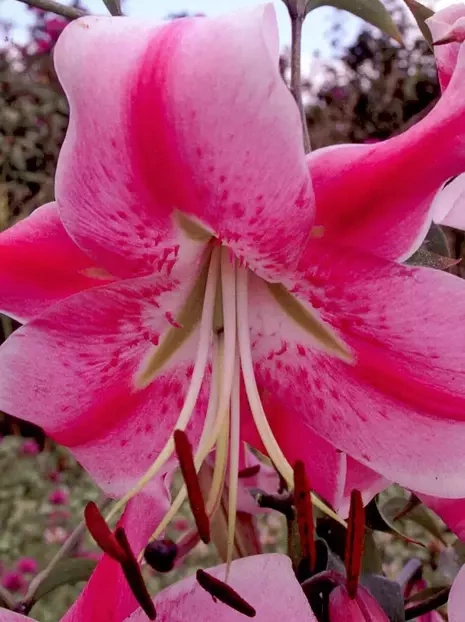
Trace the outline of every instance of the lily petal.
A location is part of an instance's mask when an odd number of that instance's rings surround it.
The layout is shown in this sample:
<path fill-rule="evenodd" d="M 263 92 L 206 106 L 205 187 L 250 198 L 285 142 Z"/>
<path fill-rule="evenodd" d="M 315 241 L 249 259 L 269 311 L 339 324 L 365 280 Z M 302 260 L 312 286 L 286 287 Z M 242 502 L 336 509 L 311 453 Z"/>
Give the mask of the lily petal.
<path fill-rule="evenodd" d="M 0 609 L 0 622 L 33 622 L 32 618 L 24 616 L 20 614 L 1 608 Z"/>
<path fill-rule="evenodd" d="M 315 225 L 328 243 L 335 242 L 363 251 L 368 251 L 388 259 L 403 260 L 416 251 L 426 235 L 432 218 L 431 203 L 436 193 L 447 180 L 465 170 L 465 152 L 463 148 L 462 129 L 465 122 L 465 105 L 461 94 L 465 71 L 465 47 L 461 46 L 452 70 L 453 74 L 448 87 L 435 107 L 426 117 L 398 136 L 375 144 L 353 145 L 340 145 L 317 150 L 307 157 L 315 193 L 316 207 Z M 433 154 L 428 158 L 424 158 L 424 153 Z"/>
<path fill-rule="evenodd" d="M 269 423 L 275 431 L 279 430 L 279 444 L 289 463 L 293 466 L 297 460 L 303 461 L 313 491 L 317 492 L 324 500 L 337 510 L 342 501 L 346 476 L 346 458 L 345 454 L 319 435 L 309 426 L 303 418 L 291 417 L 286 408 L 282 406 L 283 402 L 278 401 L 271 391 L 262 393 L 262 401 Z M 244 438 L 252 445 L 261 451 L 267 453 L 259 438 L 252 420 L 247 420 L 242 431 Z M 273 356 L 275 351 L 271 350 L 268 356 Z"/>
<path fill-rule="evenodd" d="M 176 248 L 187 236 L 173 221 L 174 209 L 182 211 L 230 246 L 237 255 L 270 276 L 279 264 L 294 265 L 303 248 L 313 216 L 313 196 L 302 144 L 302 131 L 298 110 L 279 73 L 279 51 L 276 22 L 271 4 L 221 17 L 184 19 L 155 25 L 130 18 L 85 17 L 67 26 L 55 49 L 56 68 L 71 105 L 70 126 L 59 160 L 56 189 L 61 216 L 72 237 L 94 258 L 120 276 L 149 273 L 167 254 L 176 267 L 180 260 Z"/>
<path fill-rule="evenodd" d="M 418 494 L 421 501 L 437 514 L 451 530 L 456 534 L 458 538 L 465 541 L 465 499 L 447 499 L 420 494 Z"/>
<path fill-rule="evenodd" d="M 28 217 L 0 234 L 0 310 L 22 322 L 26 321 L 39 314 L 54 303 L 76 292 L 113 280 L 111 275 L 98 269 L 93 263 L 75 244 L 67 234 L 60 220 L 56 204 L 51 202 L 37 209 Z"/>
<path fill-rule="evenodd" d="M 282 620 L 299 620 L 299 622 L 317 622 L 301 588 L 294 575 L 289 558 L 283 555 L 273 554 L 263 554 L 232 561 L 228 584 L 257 611 L 254 619 L 258 622 L 282 622 Z M 156 598 L 157 618 L 160 622 L 184 622 L 191 619 L 197 619 L 203 622 L 244 622 L 244 615 L 233 610 L 223 603 L 214 601 L 211 596 L 196 583 L 195 577 L 189 577 L 163 590 Z M 226 566 L 222 565 L 208 570 L 209 574 L 222 580 L 225 576 Z M 143 613 L 139 611 L 128 618 L 127 622 L 145 622 Z"/>
<path fill-rule="evenodd" d="M 326 353 L 274 303 L 259 279 L 250 278 L 250 320 L 256 376 L 262 391 L 268 391 L 286 405 L 287 418 L 276 425 L 274 431 L 278 440 L 293 419 L 299 419 L 336 447 L 385 477 L 411 489 L 452 498 L 465 496 L 463 445 L 465 441 L 465 399 L 463 395 L 465 346 L 462 327 L 465 320 L 465 283 L 453 275 L 429 269 L 403 266 L 345 249 L 331 249 L 310 244 L 302 272 L 292 291 L 301 301 L 311 305 L 345 342 L 354 355 L 354 364 L 347 364 Z"/>
<path fill-rule="evenodd" d="M 389 486 L 391 482 L 376 472 L 355 460 L 351 456 L 347 456 L 347 472 L 343 497 L 337 509 L 341 516 L 345 517 L 349 514 L 350 499 L 352 491 L 357 490 L 361 491 L 364 505 L 368 504 L 374 496 Z"/>
<path fill-rule="evenodd" d="M 108 556 L 104 554 L 80 596 L 62 619 L 61 622 L 81 622 L 85 621 L 112 622 L 120 622 L 138 608 L 139 606 L 128 585 L 120 565 Z M 156 499 L 142 494 L 137 495 L 129 502 L 118 525 L 124 528 L 130 544 L 136 555 L 144 548 L 153 532 L 162 519 L 169 505 L 167 489 L 161 486 L 158 492 Z"/>
<path fill-rule="evenodd" d="M 426 20 L 434 41 L 437 41 L 448 34 L 455 22 L 461 18 L 465 17 L 465 6 L 462 3 L 450 5 L 439 11 Z M 436 46 L 434 50 L 437 68 L 441 89 L 444 91 L 448 85 L 452 76 L 457 60 L 460 49 L 460 43 L 455 42 L 448 44 Z"/>
<path fill-rule="evenodd" d="M 39 425 L 58 442 L 70 448 L 99 485 L 111 496 L 119 496 L 135 483 L 151 464 L 171 434 L 191 378 L 199 333 L 197 328 L 160 371 L 156 381 L 143 388 L 136 384 L 140 368 L 162 340 L 185 297 L 187 284 L 180 284 L 168 279 L 157 281 L 148 277 L 111 284 L 79 293 L 59 303 L 14 333 L 0 349 L 0 365 L 3 370 L 0 381 L 0 403 L 3 411 Z M 201 416 L 208 398 L 205 386 L 200 394 L 195 414 Z M 194 441 L 197 435 L 195 424 L 192 432 Z"/>
<path fill-rule="evenodd" d="M 452 584 L 448 602 L 448 618 L 449 622 L 462 622 L 465 609 L 465 566 L 463 566 Z"/>
<path fill-rule="evenodd" d="M 389 622 L 388 618 L 376 600 L 370 595 L 368 591 L 359 586 L 357 591 L 357 595 L 355 599 L 350 598 L 345 586 L 340 585 L 331 592 L 329 599 L 329 620 L 332 622 Z"/>
<path fill-rule="evenodd" d="M 465 174 L 461 174 L 450 182 L 438 192 L 432 204 L 433 216 L 436 223 L 452 227 L 461 230 L 465 230 Z"/>

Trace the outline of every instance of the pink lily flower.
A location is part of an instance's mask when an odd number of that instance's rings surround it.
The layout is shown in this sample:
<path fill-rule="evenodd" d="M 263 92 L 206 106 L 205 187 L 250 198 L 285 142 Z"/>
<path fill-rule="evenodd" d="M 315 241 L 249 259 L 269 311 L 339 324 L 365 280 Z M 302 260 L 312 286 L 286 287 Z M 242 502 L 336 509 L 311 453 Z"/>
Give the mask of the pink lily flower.
<path fill-rule="evenodd" d="M 70 129 L 61 153 L 56 178 L 56 200 L 0 237 L 2 308 L 26 323 L 0 348 L 0 407 L 6 412 L 41 425 L 54 440 L 68 447 L 108 494 L 127 500 L 143 488 L 156 495 L 157 481 L 171 466 L 174 428 L 186 429 L 194 445 L 197 467 L 215 446 L 223 460 L 229 445 L 231 508 L 237 506 L 237 464 L 241 438 L 265 449 L 285 479 L 292 485 L 292 462 L 303 458 L 314 489 L 331 503 L 344 495 L 350 469 L 353 479 L 387 478 L 426 493 L 457 497 L 465 495 L 464 338 L 465 283 L 449 274 L 391 262 L 410 251 L 423 236 L 433 192 L 465 162 L 459 148 L 465 106 L 457 95 L 464 73 L 459 62 L 446 94 L 426 120 L 392 142 L 322 150 L 305 159 L 298 111 L 279 74 L 277 29 L 272 7 L 266 6 L 214 19 L 193 18 L 160 25 L 124 18 L 85 18 L 68 25 L 57 44 L 54 61 L 71 106 Z M 430 172 L 427 159 L 423 186 L 401 176 L 423 154 L 443 149 L 445 154 Z"/>
<path fill-rule="evenodd" d="M 232 562 L 229 576 L 228 585 L 255 610 L 254 619 L 258 622 L 281 622 L 281 620 L 299 620 L 299 622 L 317 622 L 293 572 L 289 558 L 283 555 L 268 554 L 254 556 L 238 560 Z M 168 587 L 155 597 L 154 601 L 158 620 L 183 620 L 198 619 L 204 622 L 239 622 L 246 619 L 243 613 L 235 610 L 229 605 L 216 600 L 198 584 L 194 575 Z M 90 594 L 90 583 L 78 601 L 62 620 L 64 622 L 146 622 L 148 618 L 142 610 L 136 609 L 128 616 L 127 607 L 112 598 L 117 596 L 124 601 L 125 594 L 130 592 L 126 586 L 117 587 L 112 577 L 106 575 L 106 581 L 100 585 L 100 592 L 95 588 Z M 32 619 L 0 608 L 0 622 L 24 622 Z M 208 576 L 223 580 L 226 567 L 222 565 L 208 570 Z"/>

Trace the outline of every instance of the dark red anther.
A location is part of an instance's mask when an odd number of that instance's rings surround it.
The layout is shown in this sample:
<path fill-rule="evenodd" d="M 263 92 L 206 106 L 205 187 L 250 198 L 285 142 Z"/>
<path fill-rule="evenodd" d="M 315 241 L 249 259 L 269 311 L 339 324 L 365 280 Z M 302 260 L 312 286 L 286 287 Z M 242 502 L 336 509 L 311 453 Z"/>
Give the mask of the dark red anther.
<path fill-rule="evenodd" d="M 86 506 L 84 513 L 86 525 L 93 538 L 100 548 L 113 559 L 121 563 L 127 560 L 127 556 L 123 548 L 121 547 L 112 531 L 111 531 L 97 506 L 94 502 L 89 502 Z"/>
<path fill-rule="evenodd" d="M 197 580 L 200 586 L 212 596 L 236 611 L 248 617 L 255 617 L 257 611 L 232 588 L 229 585 L 200 569 L 198 569 L 196 575 Z"/>
<path fill-rule="evenodd" d="M 171 539 L 160 539 L 149 543 L 146 547 L 144 553 L 144 557 L 148 565 L 158 572 L 163 573 L 169 572 L 173 569 L 178 553 L 178 546 Z"/>
<path fill-rule="evenodd" d="M 173 437 L 177 456 L 179 461 L 181 471 L 186 487 L 191 508 L 201 540 L 207 544 L 210 542 L 210 525 L 208 516 L 206 512 L 205 505 L 194 463 L 192 448 L 185 432 L 181 430 L 175 430 Z"/>
<path fill-rule="evenodd" d="M 294 502 L 296 510 L 300 541 L 301 545 L 302 557 L 308 560 L 310 571 L 313 572 L 316 564 L 316 551 L 312 503 L 310 494 L 311 490 L 303 461 L 297 460 L 294 466 Z"/>
<path fill-rule="evenodd" d="M 357 490 L 353 490 L 351 494 L 351 499 L 346 540 L 345 555 L 345 563 L 347 578 L 347 590 L 350 598 L 355 599 L 361 571 L 364 544 L 365 526 L 365 513 L 361 493 Z"/>
<path fill-rule="evenodd" d="M 240 478 L 249 478 L 254 476 L 258 474 L 261 468 L 259 464 L 257 464 L 252 466 L 244 468 L 239 471 L 238 476 Z"/>
<path fill-rule="evenodd" d="M 122 569 L 133 594 L 139 604 L 150 620 L 156 620 L 156 610 L 146 586 L 137 560 L 131 548 L 125 532 L 122 527 L 117 527 L 115 531 L 115 536 L 118 542 L 126 553 L 126 557 L 125 561 L 121 563 Z"/>

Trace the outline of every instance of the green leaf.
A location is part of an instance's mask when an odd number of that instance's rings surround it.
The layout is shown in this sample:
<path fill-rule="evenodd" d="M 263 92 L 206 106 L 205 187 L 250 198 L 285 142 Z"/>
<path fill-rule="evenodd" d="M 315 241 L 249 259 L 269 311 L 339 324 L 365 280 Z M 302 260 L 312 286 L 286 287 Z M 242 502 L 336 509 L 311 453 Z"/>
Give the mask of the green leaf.
<path fill-rule="evenodd" d="M 40 585 L 34 597 L 35 602 L 54 590 L 66 584 L 72 584 L 83 581 L 87 581 L 95 568 L 97 563 L 96 560 L 84 558 L 76 558 L 63 560 L 57 563 L 53 570 Z"/>
<path fill-rule="evenodd" d="M 408 510 L 408 503 L 403 497 L 393 497 L 382 508 L 383 513 L 390 520 L 397 525 L 399 523 L 409 521 L 413 522 L 421 526 L 425 531 L 433 536 L 443 544 L 446 545 L 443 535 L 438 523 L 437 523 L 424 505 L 420 503 L 416 504 L 409 509 L 403 517 L 397 521 L 395 517 L 400 514 L 406 507 Z"/>
<path fill-rule="evenodd" d="M 432 41 L 432 36 L 430 31 L 428 27 L 425 22 L 430 17 L 435 13 L 433 10 L 423 5 L 416 0 L 404 0 L 414 17 L 425 39 L 428 43 L 431 49 L 433 48 Z"/>
<path fill-rule="evenodd" d="M 384 5 L 380 0 L 308 0 L 306 7 L 307 13 L 321 6 L 327 5 L 347 11 L 371 24 L 393 38 L 400 43 L 402 43 L 401 35 L 391 16 Z"/>
<path fill-rule="evenodd" d="M 121 8 L 121 4 L 120 0 L 103 0 L 104 3 L 108 10 L 112 16 L 120 16 L 122 15 Z"/>
<path fill-rule="evenodd" d="M 380 531 L 392 534 L 393 535 L 399 537 L 408 542 L 424 547 L 424 545 L 403 533 L 394 525 L 392 521 L 397 512 L 392 512 L 392 506 L 387 508 L 388 512 L 385 511 L 386 503 L 381 510 L 377 500 L 373 499 L 365 508 L 366 520 L 367 527 L 368 527 L 376 531 Z M 402 498 L 403 504 L 405 507 L 405 499 Z"/>

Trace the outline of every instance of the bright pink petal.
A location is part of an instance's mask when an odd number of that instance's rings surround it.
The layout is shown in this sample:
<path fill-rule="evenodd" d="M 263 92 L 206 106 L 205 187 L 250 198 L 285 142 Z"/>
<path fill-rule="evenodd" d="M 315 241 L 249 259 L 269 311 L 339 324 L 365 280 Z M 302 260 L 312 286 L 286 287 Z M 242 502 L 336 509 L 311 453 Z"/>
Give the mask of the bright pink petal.
<path fill-rule="evenodd" d="M 343 494 L 346 475 L 346 456 L 326 440 L 317 434 L 302 418 L 293 417 L 291 422 L 287 410 L 282 404 L 287 402 L 279 402 L 271 392 L 263 394 L 262 399 L 269 423 L 275 430 L 279 430 L 279 444 L 291 466 L 299 459 L 304 462 L 311 487 L 335 509 L 339 507 Z M 262 451 L 266 453 L 251 420 L 249 425 L 243 425 L 243 434 L 247 441 Z M 274 356 L 272 350 L 269 356 Z"/>
<path fill-rule="evenodd" d="M 0 299 L 1 311 L 23 322 L 39 314 L 54 303 L 74 293 L 103 283 L 112 279 L 111 275 L 97 269 L 91 260 L 71 240 L 61 223 L 55 203 L 49 203 L 37 209 L 30 216 L 0 234 Z"/>
<path fill-rule="evenodd" d="M 317 622 L 300 586 L 295 578 L 289 558 L 283 555 L 268 554 L 253 556 L 232 561 L 228 584 L 234 589 L 251 605 L 256 609 L 257 614 L 253 619 L 257 622 L 282 622 L 286 620 L 304 622 Z M 202 622 L 243 622 L 246 618 L 223 603 L 214 601 L 211 596 L 196 583 L 195 577 L 189 577 L 163 590 L 154 600 L 157 611 L 157 622 L 184 622 L 188 620 L 198 620 Z M 209 574 L 224 581 L 225 575 L 225 564 L 206 570 Z M 126 622 L 145 622 L 144 614 L 140 611 L 133 614 Z"/>
<path fill-rule="evenodd" d="M 331 593 L 329 599 L 329 619 L 333 622 L 389 622 L 388 618 L 378 603 L 367 590 L 359 586 L 357 593 L 356 599 L 351 599 L 347 591 L 346 587 L 341 585 L 335 588 Z"/>
<path fill-rule="evenodd" d="M 153 354 L 157 343 L 171 326 L 170 317 L 176 314 L 191 284 L 141 278 L 112 284 L 77 294 L 63 301 L 14 333 L 0 349 L 0 404 L 4 411 L 39 425 L 58 442 L 70 448 L 100 486 L 110 495 L 120 495 L 136 482 L 154 460 L 171 433 L 180 410 L 191 378 L 199 331 L 194 333 L 177 352 L 173 360 L 167 363 L 155 381 L 144 388 L 138 388 L 135 378 L 147 357 Z M 207 398 L 208 381 L 206 380 L 195 413 L 202 415 Z"/>
<path fill-rule="evenodd" d="M 455 579 L 451 589 L 448 602 L 448 618 L 449 622 L 463 622 L 465 607 L 465 566 L 463 566 Z"/>
<path fill-rule="evenodd" d="M 353 459 L 351 456 L 347 456 L 347 468 L 344 492 L 343 497 L 337 509 L 341 516 L 347 517 L 349 512 L 350 500 L 351 494 L 353 490 L 357 490 L 361 491 L 364 504 L 368 504 L 373 498 L 377 494 L 389 486 L 391 482 L 371 469 Z"/>
<path fill-rule="evenodd" d="M 465 541 L 465 499 L 446 499 L 438 497 L 434 497 L 427 495 L 419 494 L 420 499 L 443 520 L 446 525 L 461 539 Z"/>
<path fill-rule="evenodd" d="M 306 240 L 313 213 L 313 196 L 302 145 L 302 129 L 296 105 L 281 78 L 278 67 L 279 53 L 276 23 L 272 6 L 264 6 L 213 19 L 203 18 L 176 20 L 162 25 L 128 18 L 84 18 L 69 25 L 55 48 L 56 68 L 71 104 L 70 127 L 59 159 L 56 194 L 64 223 L 79 245 L 111 270 L 125 276 L 150 272 L 161 262 L 179 262 L 176 249 L 186 237 L 172 221 L 174 207 L 195 217 L 251 264 L 268 274 L 276 263 L 294 264 Z"/>
<path fill-rule="evenodd" d="M 433 202 L 432 208 L 434 221 L 439 224 L 450 226 L 460 230 L 465 230 L 465 174 L 462 174 L 446 185 L 436 196 Z"/>
<path fill-rule="evenodd" d="M 430 18 L 426 22 L 431 32 L 434 41 L 437 41 L 448 34 L 456 21 L 465 16 L 465 6 L 462 4 L 453 4 L 437 12 Z M 452 43 L 445 45 L 440 45 L 436 46 L 434 51 L 440 84 L 443 92 L 448 85 L 452 76 L 457 60 L 460 49 L 460 43 Z"/>
<path fill-rule="evenodd" d="M 127 583 L 119 563 L 104 555 L 92 575 L 89 581 L 78 599 L 60 622 L 120 622 L 139 607 Z M 130 501 L 119 524 L 124 528 L 132 549 L 136 556 L 146 545 L 150 537 L 168 509 L 169 504 L 167 490 L 160 486 L 156 499 L 141 494 Z"/>
<path fill-rule="evenodd" d="M 434 109 L 422 120 L 400 135 L 385 141 L 368 145 L 341 145 L 315 151 L 308 158 L 316 200 L 315 232 L 328 243 L 335 242 L 363 251 L 369 251 L 387 259 L 401 259 L 409 256 L 422 242 L 430 224 L 432 216 L 431 203 L 436 193 L 447 180 L 465 170 L 465 152 L 463 148 L 462 129 L 465 123 L 465 101 L 462 96 L 463 84 L 465 77 L 465 46 L 460 51 L 450 84 Z"/>
<path fill-rule="evenodd" d="M 261 387 L 286 405 L 287 417 L 274 425 L 275 436 L 285 438 L 298 418 L 336 447 L 388 479 L 415 490 L 447 497 L 465 496 L 465 453 L 465 398 L 463 394 L 465 362 L 465 283 L 453 275 L 425 268 L 412 268 L 342 249 L 334 249 L 331 254 L 324 245 L 311 244 L 305 260 L 306 264 L 293 291 L 299 299 L 310 304 L 341 337 L 353 352 L 355 364 L 348 364 L 327 353 L 278 306 L 264 283 L 254 278 L 250 279 L 250 323 L 256 374 Z M 313 435 L 307 443 L 310 452 Z"/>

